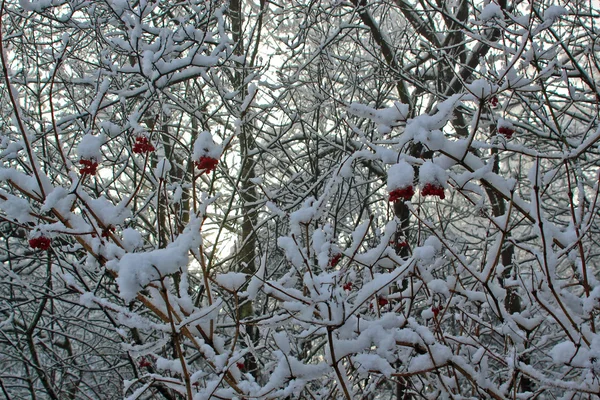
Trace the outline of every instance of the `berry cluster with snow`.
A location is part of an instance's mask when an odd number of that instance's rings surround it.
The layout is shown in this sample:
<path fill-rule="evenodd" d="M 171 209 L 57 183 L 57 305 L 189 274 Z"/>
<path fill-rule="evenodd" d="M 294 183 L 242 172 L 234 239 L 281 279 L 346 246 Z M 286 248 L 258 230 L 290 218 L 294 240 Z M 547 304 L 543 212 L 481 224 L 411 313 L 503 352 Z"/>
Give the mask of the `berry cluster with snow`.
<path fill-rule="evenodd" d="M 208 174 L 216 169 L 217 165 L 222 152 L 222 147 L 214 142 L 211 134 L 206 131 L 202 131 L 194 143 L 193 157 L 196 161 L 195 162 L 196 167 L 203 173 Z"/>

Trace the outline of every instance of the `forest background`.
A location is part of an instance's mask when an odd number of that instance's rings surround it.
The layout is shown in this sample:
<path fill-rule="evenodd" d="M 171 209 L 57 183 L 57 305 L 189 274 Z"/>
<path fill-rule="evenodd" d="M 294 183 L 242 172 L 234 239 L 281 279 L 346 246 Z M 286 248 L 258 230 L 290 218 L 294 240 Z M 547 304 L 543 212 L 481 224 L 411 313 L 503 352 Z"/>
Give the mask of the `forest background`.
<path fill-rule="evenodd" d="M 2 0 L 0 14 L 0 392 L 6 399 L 593 399 L 600 395 L 598 169 L 600 78 L 599 6 L 596 1 L 342 0 L 156 0 Z"/>

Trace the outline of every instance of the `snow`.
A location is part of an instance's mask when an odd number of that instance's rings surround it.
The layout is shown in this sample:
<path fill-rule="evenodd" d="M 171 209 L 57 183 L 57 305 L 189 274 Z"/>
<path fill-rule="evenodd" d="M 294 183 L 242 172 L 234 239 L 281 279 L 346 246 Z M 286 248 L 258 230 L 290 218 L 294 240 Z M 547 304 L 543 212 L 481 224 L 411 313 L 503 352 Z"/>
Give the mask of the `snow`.
<path fill-rule="evenodd" d="M 390 192 L 396 189 L 400 189 L 405 188 L 412 185 L 414 180 L 414 170 L 412 166 L 405 161 L 401 161 L 398 163 L 393 165 L 388 169 L 387 180 L 387 191 Z"/>
<path fill-rule="evenodd" d="M 497 85 L 493 84 L 487 80 L 482 79 L 478 79 L 469 84 L 466 85 L 466 89 L 474 96 L 478 99 L 485 99 L 496 93 L 498 89 Z"/>
<path fill-rule="evenodd" d="M 291 352 L 291 348 L 289 339 L 286 333 L 284 332 L 277 332 L 273 334 L 273 339 L 279 349 L 280 350 L 287 356 L 289 356 Z"/>
<path fill-rule="evenodd" d="M 200 233 L 200 220 L 195 218 L 177 238 L 164 249 L 158 249 L 142 253 L 127 253 L 120 259 L 112 260 L 107 263 L 107 268 L 118 273 L 117 282 L 121 297 L 126 301 L 131 301 L 143 287 L 163 276 L 169 275 L 187 267 L 189 260 L 189 251 L 198 248 L 202 240 Z"/>
<path fill-rule="evenodd" d="M 143 247 L 143 240 L 142 236 L 140 232 L 133 228 L 125 228 L 122 233 L 123 238 L 122 243 L 124 247 L 128 252 L 132 252 L 138 248 Z"/>
<path fill-rule="evenodd" d="M 479 16 L 479 19 L 483 21 L 487 21 L 493 18 L 497 18 L 502 19 L 504 16 L 501 8 L 498 4 L 491 2 L 489 4 L 485 5 L 485 6 L 482 10 Z"/>
<path fill-rule="evenodd" d="M 397 126 L 401 123 L 406 121 L 408 114 L 408 106 L 399 102 L 395 102 L 393 106 L 381 109 L 375 109 L 365 105 L 357 103 L 351 103 L 348 109 L 348 113 L 364 118 L 368 118 L 377 124 L 379 133 L 383 134 L 388 133 L 396 126 Z"/>
<path fill-rule="evenodd" d="M 215 143 L 211 134 L 207 131 L 202 131 L 198 136 L 194 143 L 193 152 L 193 156 L 194 160 L 198 160 L 202 156 L 209 157 L 215 159 L 219 159 L 223 150 L 221 146 Z"/>
<path fill-rule="evenodd" d="M 101 134 L 99 135 L 87 134 L 84 135 L 79 144 L 77 150 L 78 155 L 81 159 L 85 159 L 92 160 L 96 162 L 102 162 L 102 154 L 100 148 L 105 142 L 105 137 Z"/>
<path fill-rule="evenodd" d="M 364 376 L 368 375 L 371 372 L 379 372 L 385 376 L 385 377 L 389 378 L 394 371 L 394 369 L 386 360 L 379 356 L 375 354 L 359 354 L 352 357 L 353 362 L 358 366 L 358 372 Z"/>
<path fill-rule="evenodd" d="M 234 272 L 230 272 L 226 273 L 215 275 L 215 280 L 219 285 L 228 290 L 232 292 L 236 292 L 246 283 L 248 276 L 247 274 Z"/>
<path fill-rule="evenodd" d="M 431 161 L 427 161 L 419 168 L 419 182 L 422 187 L 429 183 L 441 186 L 445 188 L 447 187 L 447 183 L 448 175 L 446 171 L 442 168 Z"/>
<path fill-rule="evenodd" d="M 43 205 L 40 209 L 45 212 L 55 209 L 63 215 L 67 215 L 70 211 L 73 203 L 75 199 L 75 195 L 70 193 L 67 189 L 57 186 L 49 193 L 47 195 Z"/>
<path fill-rule="evenodd" d="M 553 21 L 564 15 L 565 15 L 569 14 L 569 11 L 565 8 L 561 6 L 551 5 L 553 6 L 550 6 L 545 10 L 543 14 L 543 18 L 545 21 L 549 20 Z"/>
<path fill-rule="evenodd" d="M 161 158 L 158 162 L 156 167 L 153 171 L 156 178 L 159 179 L 165 179 L 165 178 L 171 169 L 171 164 L 168 159 L 164 158 Z"/>

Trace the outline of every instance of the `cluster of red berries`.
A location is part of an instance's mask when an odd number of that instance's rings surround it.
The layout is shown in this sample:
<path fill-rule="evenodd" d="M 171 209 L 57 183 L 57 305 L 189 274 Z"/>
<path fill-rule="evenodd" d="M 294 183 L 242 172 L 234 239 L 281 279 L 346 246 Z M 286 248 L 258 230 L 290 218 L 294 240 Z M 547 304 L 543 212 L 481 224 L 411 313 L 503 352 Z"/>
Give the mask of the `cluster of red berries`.
<path fill-rule="evenodd" d="M 498 133 L 502 134 L 503 135 L 508 139 L 511 139 L 515 131 L 511 128 L 509 127 L 503 126 L 498 128 Z"/>
<path fill-rule="evenodd" d="M 421 191 L 422 196 L 438 196 L 442 201 L 445 197 L 444 188 L 440 186 L 431 183 L 427 183 L 423 188 Z"/>
<path fill-rule="evenodd" d="M 218 160 L 214 158 L 206 156 L 201 156 L 195 163 L 196 167 L 204 172 L 208 174 L 209 173 L 216 169 L 217 163 L 218 165 Z"/>
<path fill-rule="evenodd" d="M 331 267 L 335 267 L 339 262 L 342 256 L 342 254 L 340 253 L 338 253 L 334 255 L 333 256 L 329 261 L 329 266 Z"/>
<path fill-rule="evenodd" d="M 150 143 L 147 137 L 143 136 L 140 136 L 136 137 L 135 142 L 133 146 L 133 152 L 137 154 L 141 154 L 148 153 L 155 151 L 155 147 Z"/>
<path fill-rule="evenodd" d="M 348 282 L 343 285 L 343 289 L 346 291 L 350 291 L 352 288 L 352 283 L 350 282 Z"/>
<path fill-rule="evenodd" d="M 30 247 L 34 249 L 46 250 L 50 247 L 51 241 L 51 239 L 43 236 L 38 236 L 40 237 L 30 239 L 29 242 Z"/>
<path fill-rule="evenodd" d="M 497 106 L 499 102 L 497 96 L 494 96 L 490 98 L 490 103 L 492 107 L 497 107 Z"/>
<path fill-rule="evenodd" d="M 398 199 L 402 199 L 406 201 L 411 199 L 414 194 L 414 191 L 413 186 L 406 186 L 408 187 L 393 190 L 389 194 L 389 202 L 394 202 L 400 200 Z"/>
<path fill-rule="evenodd" d="M 90 159 L 83 159 L 83 158 L 79 160 L 79 162 L 82 166 L 84 166 L 79 169 L 80 174 L 85 175 L 95 175 L 97 170 L 98 164 L 99 163 L 95 161 Z"/>

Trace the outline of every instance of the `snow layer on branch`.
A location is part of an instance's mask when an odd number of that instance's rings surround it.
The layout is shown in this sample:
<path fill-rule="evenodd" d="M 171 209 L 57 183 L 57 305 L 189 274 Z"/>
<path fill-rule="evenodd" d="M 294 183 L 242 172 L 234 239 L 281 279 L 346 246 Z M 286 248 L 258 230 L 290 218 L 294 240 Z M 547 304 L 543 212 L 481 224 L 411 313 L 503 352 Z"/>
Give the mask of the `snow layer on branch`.
<path fill-rule="evenodd" d="M 351 358 L 358 367 L 359 374 L 367 375 L 372 372 L 375 371 L 382 373 L 385 376 L 389 378 L 394 371 L 390 364 L 384 359 L 378 355 L 374 354 L 359 354 Z"/>
<path fill-rule="evenodd" d="M 400 122 L 406 121 L 409 110 L 408 105 L 395 101 L 394 106 L 381 109 L 375 109 L 365 105 L 357 103 L 351 103 L 348 108 L 348 112 L 359 117 L 367 118 L 379 125 L 377 130 L 382 134 L 389 133 L 393 127 L 398 126 Z"/>
<path fill-rule="evenodd" d="M 231 272 L 220 274 L 216 275 L 215 280 L 218 284 L 228 290 L 233 292 L 237 291 L 246 283 L 248 275 L 243 273 Z"/>
<path fill-rule="evenodd" d="M 126 251 L 131 252 L 143 245 L 143 239 L 141 234 L 136 230 L 132 228 L 127 228 L 122 231 L 123 238 L 122 243 Z"/>
<path fill-rule="evenodd" d="M 480 14 L 479 19 L 483 21 L 487 21 L 493 18 L 503 18 L 503 13 L 501 7 L 497 4 L 495 3 L 491 3 L 486 5 L 483 9 Z"/>
<path fill-rule="evenodd" d="M 127 253 L 119 260 L 112 260 L 107 263 L 107 268 L 118 273 L 117 281 L 121 297 L 126 301 L 131 301 L 143 287 L 163 276 L 175 273 L 182 269 L 186 269 L 189 257 L 188 252 L 200 246 L 202 239 L 200 232 L 201 219 L 193 219 L 183 233 L 165 248 L 142 253 Z"/>
<path fill-rule="evenodd" d="M 40 13 L 44 11 L 47 8 L 52 6 L 52 0 L 36 0 L 29 2 L 31 1 L 25 0 L 19 0 L 19 5 L 26 11 L 32 11 Z"/>
<path fill-rule="evenodd" d="M 96 199 L 92 199 L 85 192 L 81 191 L 80 195 L 86 202 L 89 207 L 103 224 L 107 225 L 119 225 L 125 222 L 126 219 L 131 217 L 131 211 L 126 207 L 127 201 L 122 201 L 116 205 L 105 197 L 101 196 Z"/>
<path fill-rule="evenodd" d="M 430 150 L 434 151 L 443 148 L 447 142 L 441 129 L 450 121 L 453 116 L 454 109 L 460 105 L 460 100 L 464 95 L 460 94 L 456 94 L 437 105 L 437 112 L 432 115 L 421 115 L 408 121 L 402 140 L 406 142 L 412 139 L 416 143 L 422 143 Z"/>
<path fill-rule="evenodd" d="M 399 189 L 405 188 L 409 186 L 412 186 L 414 178 L 414 170 L 412 166 L 405 161 L 401 161 L 396 164 L 391 166 L 388 171 L 387 184 L 387 191 L 390 192 L 394 190 Z"/>
<path fill-rule="evenodd" d="M 329 366 L 323 363 L 314 365 L 305 364 L 292 356 L 285 356 L 280 350 L 272 352 L 279 360 L 277 365 L 270 375 L 269 380 L 256 396 L 259 397 L 269 394 L 269 398 L 283 398 L 291 396 L 297 397 L 308 382 L 312 380 L 318 379 L 329 372 Z"/>
<path fill-rule="evenodd" d="M 198 136 L 194 144 L 193 159 L 197 160 L 201 157 L 209 157 L 215 159 L 219 159 L 221 155 L 222 151 L 222 146 L 215 143 L 211 134 L 207 131 L 202 131 Z"/>
<path fill-rule="evenodd" d="M 565 8 L 561 6 L 552 5 L 545 10 L 543 14 L 543 19 L 546 21 L 550 20 L 553 21 L 560 17 L 561 16 L 568 14 L 568 10 Z"/>
<path fill-rule="evenodd" d="M 247 297 L 251 300 L 254 300 L 258 294 L 259 291 L 262 286 L 265 279 L 265 272 L 267 259 L 265 255 L 261 259 L 261 263 L 259 269 L 251 279 L 247 287 L 245 292 L 240 293 L 240 297 Z"/>
<path fill-rule="evenodd" d="M 440 185 L 447 188 L 447 183 L 448 176 L 446 171 L 442 168 L 431 161 L 427 161 L 420 167 L 419 174 L 419 181 L 420 185 L 424 186 L 428 183 Z"/>
<path fill-rule="evenodd" d="M 315 252 L 318 264 L 321 269 L 324 270 L 326 269 L 330 262 L 330 257 L 335 254 L 339 253 L 339 250 L 332 245 L 333 230 L 330 224 L 326 224 L 322 229 L 315 229 L 315 230 L 312 236 L 312 246 Z"/>
<path fill-rule="evenodd" d="M 157 164 L 157 166 L 153 171 L 156 178 L 160 179 L 164 179 L 171 169 L 171 164 L 168 159 L 165 158 L 161 158 Z"/>
<path fill-rule="evenodd" d="M 29 203 L 26 199 L 18 197 L 2 191 L 0 198 L 0 209 L 5 213 L 8 220 L 15 220 L 20 223 L 24 223 L 33 222 L 34 220 L 30 213 L 31 213 Z"/>
<path fill-rule="evenodd" d="M 98 135 L 86 134 L 81 140 L 78 146 L 77 152 L 79 157 L 83 159 L 93 160 L 99 163 L 102 159 L 102 155 L 100 151 L 100 147 L 105 143 L 105 139 L 104 135 Z"/>
<path fill-rule="evenodd" d="M 469 84 L 466 85 L 467 90 L 474 96 L 478 99 L 482 99 L 487 98 L 496 93 L 498 89 L 498 86 L 484 79 L 478 79 Z"/>
<path fill-rule="evenodd" d="M 62 215 L 66 215 L 70 213 L 73 202 L 75 199 L 75 195 L 70 193 L 67 189 L 57 186 L 49 194 L 48 193 L 44 203 L 41 208 L 41 211 L 47 212 L 54 208 L 59 211 Z"/>

